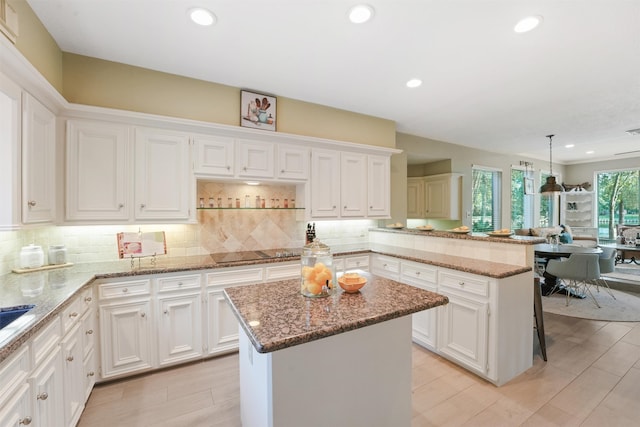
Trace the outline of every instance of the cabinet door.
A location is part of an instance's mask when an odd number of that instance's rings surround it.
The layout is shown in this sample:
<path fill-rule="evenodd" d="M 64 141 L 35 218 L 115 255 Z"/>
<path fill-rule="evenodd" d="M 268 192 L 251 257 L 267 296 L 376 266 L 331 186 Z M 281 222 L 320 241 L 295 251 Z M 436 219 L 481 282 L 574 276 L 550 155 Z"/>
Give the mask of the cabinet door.
<path fill-rule="evenodd" d="M 83 355 L 81 332 L 80 324 L 76 324 L 65 336 L 61 342 L 63 370 L 64 415 L 65 425 L 71 427 L 76 425 L 83 409 L 85 400 L 84 396 Z"/>
<path fill-rule="evenodd" d="M 22 179 L 23 198 L 22 203 L 23 223 L 34 223 L 51 222 L 55 217 L 55 198 L 56 184 L 55 180 L 56 150 L 56 133 L 55 126 L 56 118 L 54 114 L 29 94 L 25 94 L 23 102 L 23 128 Z"/>
<path fill-rule="evenodd" d="M 194 173 L 202 175 L 234 176 L 235 142 L 230 138 L 198 135 L 193 138 L 195 162 Z"/>
<path fill-rule="evenodd" d="M 377 156 L 369 155 L 367 158 L 367 190 L 368 204 L 367 217 L 390 217 L 390 158 L 386 156 Z"/>
<path fill-rule="evenodd" d="M 124 125 L 108 123 L 77 120 L 68 120 L 67 125 L 67 135 L 66 148 L 67 152 L 66 185 L 66 220 L 110 220 L 123 221 L 129 219 L 131 208 L 129 186 L 131 179 L 129 128 Z"/>
<path fill-rule="evenodd" d="M 135 152 L 135 219 L 160 219 L 187 220 L 190 215 L 189 202 L 193 187 L 189 165 L 189 140 L 187 135 L 177 132 L 152 129 L 136 129 Z"/>
<path fill-rule="evenodd" d="M 349 153 L 341 153 L 341 217 L 365 217 L 367 212 L 367 158 L 365 154 Z"/>
<path fill-rule="evenodd" d="M 338 218 L 340 211 L 338 207 L 340 202 L 340 153 L 336 151 L 312 150 L 311 167 L 311 218 Z"/>
<path fill-rule="evenodd" d="M 202 355 L 202 337 L 201 294 L 195 293 L 170 296 L 163 296 L 158 298 L 158 333 L 159 365 L 164 366 L 197 358 Z"/>
<path fill-rule="evenodd" d="M 277 165 L 276 169 L 278 178 L 284 179 L 304 181 L 308 179 L 310 153 L 308 149 L 294 146 L 284 145 L 278 145 L 277 150 Z"/>
<path fill-rule="evenodd" d="M 95 338 L 97 334 L 96 321 L 96 314 L 95 309 L 90 309 L 82 316 L 80 320 L 82 340 L 83 354 L 83 359 L 86 359 L 90 352 L 94 349 L 95 345 Z"/>
<path fill-rule="evenodd" d="M 33 415 L 31 401 L 31 396 L 29 392 L 30 388 L 28 384 L 24 382 L 12 395 L 3 406 L 0 406 L 0 426 L 7 427 L 19 427 L 31 424 L 34 418 Z"/>
<path fill-rule="evenodd" d="M 216 354 L 231 351 L 238 348 L 239 332 L 239 324 L 224 296 L 221 288 L 207 289 L 207 295 L 208 327 L 209 327 L 207 340 L 208 354 Z"/>
<path fill-rule="evenodd" d="M 449 192 L 449 181 L 446 179 L 425 180 L 425 216 L 428 218 L 447 218 L 449 215 L 449 201 L 450 197 Z"/>
<path fill-rule="evenodd" d="M 21 125 L 22 95 L 21 88 L 0 72 L 0 196 L 0 231 L 5 231 L 19 229 L 21 224 L 21 190 L 20 186 L 21 166 Z"/>
<path fill-rule="evenodd" d="M 63 393 L 63 389 L 64 373 L 62 361 L 62 355 L 60 347 L 56 346 L 54 352 L 47 357 L 32 374 L 29 380 L 31 388 L 35 424 L 41 426 L 54 426 L 59 424 L 64 417 L 65 401 Z"/>
<path fill-rule="evenodd" d="M 102 378 L 108 378 L 123 374 L 130 374 L 144 371 L 152 368 L 152 330 L 151 302 L 149 298 L 101 305 L 99 309 Z"/>
<path fill-rule="evenodd" d="M 488 303 L 476 301 L 448 293 L 449 303 L 440 307 L 438 342 L 438 350 L 459 362 L 461 364 L 482 374 L 486 374 L 487 370 L 488 332 Z"/>
<path fill-rule="evenodd" d="M 424 218 L 424 180 L 421 178 L 408 178 L 407 187 L 407 218 Z"/>
<path fill-rule="evenodd" d="M 244 140 L 236 140 L 237 158 L 237 175 L 240 177 L 263 178 L 274 178 L 274 146 L 272 143 L 248 141 Z"/>
<path fill-rule="evenodd" d="M 92 350 L 86 357 L 83 363 L 84 387 L 84 402 L 86 403 L 96 382 L 97 378 L 97 370 L 96 351 Z"/>

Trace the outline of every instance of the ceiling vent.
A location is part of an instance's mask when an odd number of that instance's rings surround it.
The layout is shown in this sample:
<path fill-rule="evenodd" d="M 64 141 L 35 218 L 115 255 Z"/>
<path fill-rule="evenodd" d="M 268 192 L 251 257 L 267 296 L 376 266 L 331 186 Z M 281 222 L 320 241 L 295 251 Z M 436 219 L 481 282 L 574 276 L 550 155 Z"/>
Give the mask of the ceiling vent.
<path fill-rule="evenodd" d="M 630 135 L 640 135 L 640 128 L 636 129 L 627 130 L 626 133 Z"/>

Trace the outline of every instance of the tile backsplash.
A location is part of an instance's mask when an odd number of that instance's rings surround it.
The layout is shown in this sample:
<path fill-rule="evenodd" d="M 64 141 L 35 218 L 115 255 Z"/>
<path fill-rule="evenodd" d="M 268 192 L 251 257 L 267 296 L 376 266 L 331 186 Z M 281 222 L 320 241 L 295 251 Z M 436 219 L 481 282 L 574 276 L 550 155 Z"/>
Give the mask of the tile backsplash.
<path fill-rule="evenodd" d="M 167 242 L 167 256 L 172 257 L 234 251 L 280 248 L 298 248 L 304 245 L 307 222 L 296 219 L 296 215 L 301 216 L 302 211 L 291 209 L 198 209 L 197 214 L 198 224 L 157 224 L 90 226 L 50 226 L 14 231 L 0 232 L 0 274 L 5 274 L 19 266 L 19 254 L 21 247 L 32 243 L 43 247 L 45 258 L 49 245 L 64 244 L 67 248 L 67 261 L 74 263 L 85 263 L 118 260 L 116 234 L 120 232 L 138 232 L 165 231 Z M 316 221 L 316 236 L 328 245 L 367 243 L 369 229 L 378 225 L 375 220 Z M 228 184 L 224 189 L 207 184 L 199 186 L 198 195 L 208 204 L 209 194 L 217 202 L 218 194 L 225 198 L 233 191 L 233 199 L 244 194 L 249 194 L 255 204 L 255 196 L 284 199 L 295 198 L 295 186 L 285 186 L 253 187 L 252 194 L 245 188 L 232 189 Z"/>

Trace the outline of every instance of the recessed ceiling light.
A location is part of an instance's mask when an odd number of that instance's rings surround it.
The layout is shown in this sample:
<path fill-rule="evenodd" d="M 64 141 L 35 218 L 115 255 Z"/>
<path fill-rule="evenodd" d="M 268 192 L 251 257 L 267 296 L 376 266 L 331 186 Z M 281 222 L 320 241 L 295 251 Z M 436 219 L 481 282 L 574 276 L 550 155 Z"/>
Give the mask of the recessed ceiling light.
<path fill-rule="evenodd" d="M 572 144 L 569 144 L 565 145 L 565 148 L 572 148 L 576 145 Z"/>
<path fill-rule="evenodd" d="M 374 14 L 374 10 L 371 6 L 364 4 L 359 4 L 361 5 L 356 5 L 351 8 L 348 13 L 349 19 L 352 23 L 359 24 L 364 23 L 372 19 Z"/>
<path fill-rule="evenodd" d="M 190 19 L 197 24 L 203 26 L 210 26 L 214 24 L 216 20 L 215 15 L 210 11 L 203 8 L 191 8 L 188 12 Z"/>
<path fill-rule="evenodd" d="M 530 31 L 534 29 L 540 25 L 543 19 L 541 16 L 530 16 L 522 19 L 514 26 L 514 31 L 518 33 L 522 33 Z"/>
<path fill-rule="evenodd" d="M 586 151 L 586 154 L 594 154 L 594 151 L 592 150 L 588 151 Z"/>
<path fill-rule="evenodd" d="M 419 87 L 422 83 L 423 82 L 419 79 L 413 78 L 415 79 L 410 79 L 406 84 L 406 86 L 410 88 L 414 88 Z"/>

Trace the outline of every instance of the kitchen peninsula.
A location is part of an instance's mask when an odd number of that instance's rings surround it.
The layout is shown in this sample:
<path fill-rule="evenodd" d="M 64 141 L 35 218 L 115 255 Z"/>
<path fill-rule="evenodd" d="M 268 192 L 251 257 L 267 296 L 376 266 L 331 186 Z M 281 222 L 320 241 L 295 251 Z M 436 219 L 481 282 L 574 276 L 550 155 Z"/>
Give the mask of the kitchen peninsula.
<path fill-rule="evenodd" d="M 240 323 L 240 378 L 242 423 L 246 426 L 346 426 L 409 425 L 411 417 L 411 314 L 448 303 L 447 297 L 360 271 L 368 282 L 359 292 L 351 294 L 339 290 L 328 298 L 308 298 L 300 295 L 300 280 L 283 281 L 264 286 L 257 285 L 226 288 L 225 295 Z"/>

